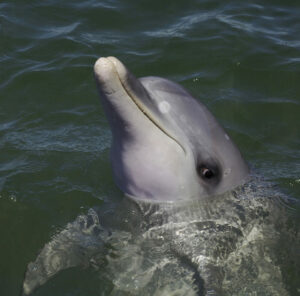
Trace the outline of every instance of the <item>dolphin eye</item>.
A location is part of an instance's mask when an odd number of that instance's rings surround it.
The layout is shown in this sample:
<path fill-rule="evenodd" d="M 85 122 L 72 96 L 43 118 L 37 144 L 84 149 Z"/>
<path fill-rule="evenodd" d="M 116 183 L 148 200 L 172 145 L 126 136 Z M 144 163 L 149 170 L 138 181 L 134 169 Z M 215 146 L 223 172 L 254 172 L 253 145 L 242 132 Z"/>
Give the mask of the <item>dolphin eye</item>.
<path fill-rule="evenodd" d="M 217 174 L 215 169 L 212 169 L 205 165 L 201 165 L 197 167 L 197 171 L 199 176 L 204 180 L 210 181 L 211 180 L 216 178 Z"/>
<path fill-rule="evenodd" d="M 214 175 L 213 171 L 207 168 L 202 168 L 201 171 L 202 177 L 207 179 L 211 179 Z"/>

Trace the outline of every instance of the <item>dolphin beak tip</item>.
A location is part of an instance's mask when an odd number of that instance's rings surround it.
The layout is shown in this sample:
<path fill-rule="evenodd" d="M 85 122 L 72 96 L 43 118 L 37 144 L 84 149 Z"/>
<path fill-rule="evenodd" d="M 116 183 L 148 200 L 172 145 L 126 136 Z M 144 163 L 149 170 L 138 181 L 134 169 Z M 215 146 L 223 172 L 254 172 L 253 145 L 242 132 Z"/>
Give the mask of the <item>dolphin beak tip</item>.
<path fill-rule="evenodd" d="M 96 74 L 102 72 L 111 65 L 111 63 L 108 59 L 104 57 L 100 57 L 99 60 L 98 58 L 94 65 L 94 71 Z"/>
<path fill-rule="evenodd" d="M 101 57 L 95 62 L 94 67 L 94 74 L 96 79 L 98 83 L 104 83 L 108 81 L 113 78 L 116 74 L 116 70 L 114 65 L 110 59 L 103 57 Z"/>

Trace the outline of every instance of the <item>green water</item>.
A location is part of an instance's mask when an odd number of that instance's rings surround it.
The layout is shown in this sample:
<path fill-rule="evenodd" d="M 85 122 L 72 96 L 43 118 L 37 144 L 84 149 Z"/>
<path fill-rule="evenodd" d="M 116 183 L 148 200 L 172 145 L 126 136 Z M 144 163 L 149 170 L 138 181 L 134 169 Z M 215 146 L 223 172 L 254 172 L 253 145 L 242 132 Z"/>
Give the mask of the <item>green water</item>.
<path fill-rule="evenodd" d="M 122 194 L 113 183 L 109 161 L 109 150 L 111 135 L 101 107 L 93 78 L 92 67 L 98 56 L 116 56 L 127 65 L 136 76 L 157 75 L 177 81 L 208 106 L 237 144 L 253 170 L 266 179 L 276 183 L 281 192 L 294 199 L 300 199 L 300 3 L 296 1 L 168 1 L 113 1 L 66 1 L 48 0 L 44 1 L 5 1 L 0 3 L 0 285 L 0 295 L 19 295 L 27 264 L 35 259 L 38 252 L 51 237 L 80 214 L 95 206 L 110 209 L 121 200 Z M 63 272 L 35 295 L 107 295 L 101 289 L 101 283 L 90 269 L 76 268 Z M 292 209 L 292 215 L 299 219 L 299 210 Z"/>

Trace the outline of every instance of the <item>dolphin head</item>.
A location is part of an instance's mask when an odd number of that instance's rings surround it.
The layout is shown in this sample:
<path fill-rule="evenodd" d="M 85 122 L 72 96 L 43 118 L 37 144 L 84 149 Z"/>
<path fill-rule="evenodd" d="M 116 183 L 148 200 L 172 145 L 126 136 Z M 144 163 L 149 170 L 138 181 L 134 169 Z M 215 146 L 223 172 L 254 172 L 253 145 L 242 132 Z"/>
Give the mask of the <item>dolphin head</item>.
<path fill-rule="evenodd" d="M 112 165 L 116 183 L 126 194 L 136 199 L 163 201 L 173 201 L 191 199 L 200 199 L 207 196 L 221 194 L 245 182 L 249 173 L 248 168 L 239 151 L 228 135 L 205 106 L 196 100 L 181 86 L 166 79 L 154 77 L 135 78 L 119 60 L 113 57 L 99 58 L 94 65 L 94 73 L 103 106 L 112 130 L 113 138 L 111 150 Z"/>

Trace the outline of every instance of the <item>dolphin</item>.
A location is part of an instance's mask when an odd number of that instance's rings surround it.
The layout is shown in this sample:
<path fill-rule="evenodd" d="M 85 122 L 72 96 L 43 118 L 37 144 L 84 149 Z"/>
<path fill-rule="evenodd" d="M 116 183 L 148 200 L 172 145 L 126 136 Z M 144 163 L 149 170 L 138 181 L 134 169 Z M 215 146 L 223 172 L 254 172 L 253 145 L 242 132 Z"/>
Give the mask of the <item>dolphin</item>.
<path fill-rule="evenodd" d="M 102 103 L 112 131 L 113 138 L 111 150 L 111 161 L 116 184 L 127 195 L 137 200 L 160 201 L 172 201 L 200 199 L 204 197 L 221 194 L 242 184 L 248 179 L 249 169 L 239 150 L 215 118 L 204 105 L 194 98 L 181 86 L 167 79 L 156 77 L 145 77 L 137 79 L 116 57 L 100 57 L 94 65 L 94 73 Z"/>
<path fill-rule="evenodd" d="M 297 266 L 299 238 L 282 202 L 278 202 L 273 188 L 266 184 L 255 185 L 257 180 L 249 177 L 249 169 L 238 149 L 208 109 L 179 85 L 166 79 L 154 77 L 135 78 L 117 58 L 99 58 L 93 68 L 102 103 L 112 130 L 113 138 L 111 153 L 113 170 L 117 185 L 130 197 L 122 200 L 114 214 L 106 209 L 90 209 L 87 214 L 80 215 L 52 238 L 42 249 L 35 260 L 28 264 L 22 288 L 23 295 L 28 295 L 62 270 L 77 266 L 93 267 L 101 280 L 101 285 L 108 283 L 108 295 L 238 295 L 289 295 L 285 283 L 293 283 L 293 275 L 297 271 L 290 272 L 291 265 Z"/>

